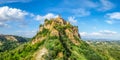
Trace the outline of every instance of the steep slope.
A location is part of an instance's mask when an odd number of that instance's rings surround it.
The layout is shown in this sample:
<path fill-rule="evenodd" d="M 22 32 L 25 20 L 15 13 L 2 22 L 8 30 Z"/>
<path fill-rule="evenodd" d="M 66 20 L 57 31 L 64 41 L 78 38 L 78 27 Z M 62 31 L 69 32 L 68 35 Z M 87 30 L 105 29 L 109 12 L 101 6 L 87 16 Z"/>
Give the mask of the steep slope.
<path fill-rule="evenodd" d="M 106 60 L 106 58 L 98 53 L 99 52 L 94 51 L 94 49 L 93 49 L 86 43 L 80 39 L 80 36 L 78 32 L 78 27 L 76 26 L 71 25 L 70 23 L 65 21 L 65 20 L 60 17 L 56 17 L 58 18 L 53 18 L 49 20 L 47 18 L 42 26 L 41 24 L 38 32 L 33 38 L 33 40 L 23 45 L 22 45 L 14 50 L 8 52 L 4 52 L 0 54 L 0 56 L 3 56 L 1 57 L 0 58 L 2 60 Z"/>

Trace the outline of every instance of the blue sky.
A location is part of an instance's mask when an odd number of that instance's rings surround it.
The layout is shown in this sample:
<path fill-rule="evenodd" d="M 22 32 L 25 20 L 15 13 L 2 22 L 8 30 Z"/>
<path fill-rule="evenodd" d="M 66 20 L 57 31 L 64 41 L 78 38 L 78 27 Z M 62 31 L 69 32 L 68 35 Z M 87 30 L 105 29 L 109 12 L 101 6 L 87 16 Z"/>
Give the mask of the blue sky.
<path fill-rule="evenodd" d="M 71 24 L 76 25 L 79 27 L 79 33 L 81 34 L 82 38 L 87 38 L 104 39 L 116 39 L 120 40 L 119 38 L 120 36 L 120 11 L 119 0 L 0 0 L 0 34 L 9 34 L 22 36 L 27 37 L 32 37 L 35 35 L 39 28 L 38 28 L 40 24 L 42 24 L 46 18 L 51 19 L 49 18 L 54 18 L 59 14 L 67 21 L 71 22 Z"/>

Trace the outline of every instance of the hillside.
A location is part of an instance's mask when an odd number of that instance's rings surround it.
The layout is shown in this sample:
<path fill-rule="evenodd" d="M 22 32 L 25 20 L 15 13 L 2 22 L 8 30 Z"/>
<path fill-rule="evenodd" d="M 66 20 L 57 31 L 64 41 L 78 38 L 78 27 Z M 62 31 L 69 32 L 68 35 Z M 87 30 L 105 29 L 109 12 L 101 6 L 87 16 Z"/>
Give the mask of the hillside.
<path fill-rule="evenodd" d="M 25 42 L 28 41 L 24 38 L 19 36 L 9 35 L 0 35 L 0 41 L 16 41 L 21 42 Z"/>
<path fill-rule="evenodd" d="M 46 19 L 44 23 L 45 24 L 40 25 L 39 31 L 37 33 L 32 39 L 33 40 L 20 46 L 13 50 L 0 53 L 0 60 L 110 60 L 110 58 L 103 55 L 97 51 L 88 44 L 82 40 L 81 39 L 81 38 L 78 32 L 78 27 L 76 26 L 71 25 L 70 23 L 65 21 L 64 19 L 59 16 L 60 17 L 54 18 L 49 19 L 51 20 Z"/>
<path fill-rule="evenodd" d="M 114 41 L 86 41 L 89 45 L 101 54 L 111 59 L 108 60 L 119 60 L 120 58 L 120 41 L 116 41 L 112 40 Z"/>
<path fill-rule="evenodd" d="M 0 35 L 0 52 L 3 52 L 7 50 L 11 50 L 24 43 L 28 41 L 27 40 L 29 39 L 18 36 L 8 35 Z"/>

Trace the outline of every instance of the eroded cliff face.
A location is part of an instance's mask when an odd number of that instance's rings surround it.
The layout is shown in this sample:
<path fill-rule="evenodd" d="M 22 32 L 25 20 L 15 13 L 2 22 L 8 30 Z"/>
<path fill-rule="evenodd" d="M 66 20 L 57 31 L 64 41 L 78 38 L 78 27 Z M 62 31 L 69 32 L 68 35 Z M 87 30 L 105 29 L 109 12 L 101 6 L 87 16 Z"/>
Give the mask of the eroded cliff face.
<path fill-rule="evenodd" d="M 71 54 L 73 54 L 72 50 L 71 52 L 72 48 L 72 45 L 79 46 L 81 42 L 80 40 L 80 36 L 78 32 L 78 27 L 72 25 L 68 22 L 66 22 L 63 18 L 59 17 L 55 18 L 51 18 L 49 21 L 47 18 L 42 26 L 41 24 L 38 32 L 37 35 L 33 38 L 32 43 L 33 45 L 41 42 L 45 41 L 41 47 L 40 48 L 38 52 L 40 53 L 36 53 L 35 52 L 34 57 L 33 59 L 40 60 L 38 59 L 46 60 L 46 58 L 51 59 L 61 59 L 59 58 L 66 59 L 70 59 Z M 40 52 L 44 49 L 42 48 L 46 49 L 43 51 L 47 51 L 46 53 L 42 53 Z"/>
<path fill-rule="evenodd" d="M 32 43 L 34 44 L 38 42 L 38 41 L 45 40 L 43 39 L 49 35 L 50 36 L 55 36 L 59 37 L 59 33 L 62 33 L 60 31 L 64 30 L 65 33 L 64 33 L 70 40 L 70 41 L 76 45 L 79 45 L 79 43 L 76 39 L 76 38 L 80 39 L 80 36 L 78 32 L 78 27 L 74 26 L 73 26 L 68 22 L 66 22 L 63 18 L 59 17 L 55 18 L 51 18 L 50 20 L 46 19 L 43 25 L 40 25 L 40 27 L 35 39 L 34 39 Z M 44 31 L 45 29 L 50 31 L 47 33 L 46 32 L 46 36 L 40 35 L 39 33 Z"/>

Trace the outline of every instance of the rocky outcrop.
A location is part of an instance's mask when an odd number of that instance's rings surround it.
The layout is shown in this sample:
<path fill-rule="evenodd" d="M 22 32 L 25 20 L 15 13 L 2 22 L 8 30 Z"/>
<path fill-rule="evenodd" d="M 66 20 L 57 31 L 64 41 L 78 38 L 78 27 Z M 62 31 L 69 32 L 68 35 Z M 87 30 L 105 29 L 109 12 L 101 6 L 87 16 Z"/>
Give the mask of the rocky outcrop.
<path fill-rule="evenodd" d="M 41 50 L 37 51 L 34 55 L 34 59 L 32 60 L 46 60 L 42 57 L 49 52 L 47 50 L 47 49 L 43 47 Z"/>
<path fill-rule="evenodd" d="M 78 27 L 72 25 L 68 22 L 67 22 L 62 18 L 59 16 L 60 17 L 49 19 L 51 20 L 46 19 L 44 23 L 45 24 L 40 25 L 39 31 L 38 32 L 34 38 L 33 37 L 32 44 L 35 45 L 41 43 L 42 43 L 44 44 L 39 47 L 40 48 L 38 52 L 39 53 L 34 53 L 35 60 L 41 59 L 42 60 L 47 60 L 45 59 L 49 60 L 54 59 L 58 59 L 58 60 L 62 58 L 64 58 L 61 60 L 69 60 L 67 59 L 71 60 L 70 56 L 75 53 L 72 52 L 73 47 L 72 49 L 72 45 L 77 46 L 77 47 L 80 46 L 81 42 L 80 41 L 80 36 L 78 32 Z M 44 43 L 42 42 L 45 41 Z"/>
<path fill-rule="evenodd" d="M 51 30 L 50 36 L 59 36 L 59 31 L 55 30 L 57 29 L 52 29 L 54 30 Z"/>
<path fill-rule="evenodd" d="M 44 29 L 48 29 L 49 31 L 49 36 L 59 36 L 59 32 L 63 30 L 63 28 L 65 33 L 71 41 L 72 42 L 76 45 L 77 45 L 81 44 L 75 39 L 76 36 L 79 40 L 80 36 L 78 32 L 78 27 L 74 26 L 73 26 L 68 22 L 67 22 L 62 18 L 59 16 L 56 18 L 51 18 L 50 20 L 46 19 L 43 25 L 40 25 L 40 27 L 38 33 L 41 32 L 45 31 L 44 30 Z M 36 39 L 35 37 L 32 42 L 34 44 L 43 40 L 43 36 L 41 35 L 36 35 Z M 59 29 L 59 30 L 58 31 L 58 29 Z M 47 36 L 47 35 L 46 34 L 46 36 Z"/>
<path fill-rule="evenodd" d="M 65 32 L 68 37 L 72 42 L 73 43 L 76 45 L 79 45 L 80 44 L 78 40 L 75 39 L 75 36 L 78 37 L 78 34 L 76 33 L 72 34 L 74 33 L 68 29 L 66 29 Z M 77 35 L 76 36 L 76 34 L 77 34 Z"/>

